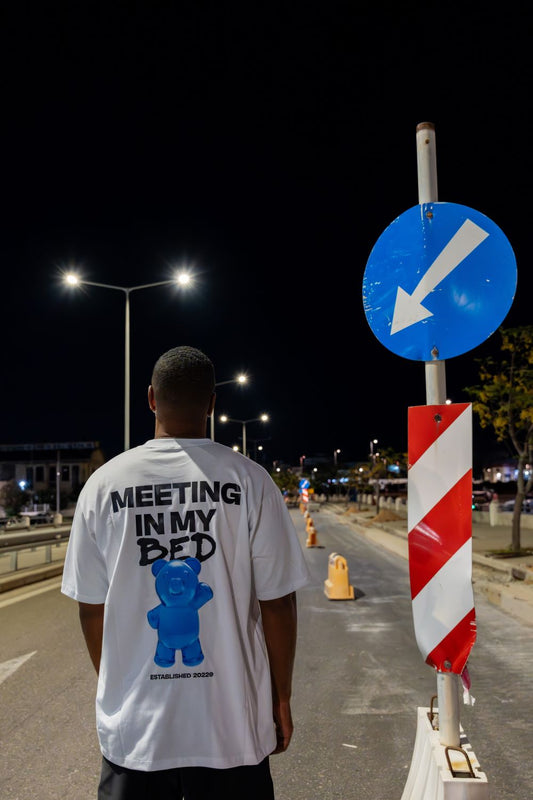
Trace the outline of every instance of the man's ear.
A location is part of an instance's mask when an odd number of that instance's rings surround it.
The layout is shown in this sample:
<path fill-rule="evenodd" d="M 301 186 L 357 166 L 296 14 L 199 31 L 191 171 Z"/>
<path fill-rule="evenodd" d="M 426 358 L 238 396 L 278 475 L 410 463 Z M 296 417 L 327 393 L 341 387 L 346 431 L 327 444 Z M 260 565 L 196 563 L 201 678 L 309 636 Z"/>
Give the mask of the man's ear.
<path fill-rule="evenodd" d="M 149 384 L 148 391 L 148 403 L 151 410 L 155 413 L 156 409 L 156 406 L 154 393 L 153 386 Z"/>
<path fill-rule="evenodd" d="M 216 397 L 216 393 L 214 392 L 213 391 L 208 408 L 207 415 L 209 418 L 214 412 L 215 403 Z"/>

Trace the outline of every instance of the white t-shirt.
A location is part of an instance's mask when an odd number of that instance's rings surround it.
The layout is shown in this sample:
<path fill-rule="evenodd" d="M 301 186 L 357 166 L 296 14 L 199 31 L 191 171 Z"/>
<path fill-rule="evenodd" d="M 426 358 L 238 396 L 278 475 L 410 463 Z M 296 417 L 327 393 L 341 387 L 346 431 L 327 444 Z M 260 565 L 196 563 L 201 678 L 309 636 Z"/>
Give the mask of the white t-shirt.
<path fill-rule="evenodd" d="M 62 592 L 77 601 L 92 604 L 105 603 L 103 650 L 96 699 L 97 728 L 102 754 L 114 764 L 149 771 L 188 766 L 223 768 L 258 763 L 275 748 L 269 667 L 258 601 L 279 598 L 308 584 L 309 573 L 298 538 L 279 489 L 262 466 L 209 439 L 172 439 L 160 438 L 123 453 L 99 468 L 88 480 L 79 497 L 71 531 L 63 575 Z"/>

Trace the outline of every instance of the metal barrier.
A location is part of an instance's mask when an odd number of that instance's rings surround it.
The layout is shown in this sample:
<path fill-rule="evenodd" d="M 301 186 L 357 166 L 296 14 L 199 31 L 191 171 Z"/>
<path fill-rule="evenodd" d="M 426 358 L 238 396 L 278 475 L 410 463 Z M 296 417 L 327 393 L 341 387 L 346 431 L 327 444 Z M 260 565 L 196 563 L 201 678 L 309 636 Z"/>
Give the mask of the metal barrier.
<path fill-rule="evenodd" d="M 3 534 L 0 538 L 0 556 L 9 557 L 9 568 L 4 572 L 0 572 L 0 580 L 14 573 L 52 564 L 53 560 L 53 549 L 62 547 L 68 542 L 70 531 L 70 526 L 66 526 L 61 530 L 45 531 L 29 533 Z M 34 564 L 30 566 L 20 566 L 20 554 L 28 552 L 37 553 Z"/>

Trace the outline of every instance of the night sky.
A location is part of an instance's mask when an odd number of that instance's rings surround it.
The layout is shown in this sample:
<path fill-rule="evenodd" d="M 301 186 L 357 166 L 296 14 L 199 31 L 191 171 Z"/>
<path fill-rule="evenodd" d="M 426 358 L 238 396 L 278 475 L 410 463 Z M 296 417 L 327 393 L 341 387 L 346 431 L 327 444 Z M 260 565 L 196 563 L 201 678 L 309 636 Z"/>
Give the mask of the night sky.
<path fill-rule="evenodd" d="M 267 468 L 275 459 L 297 464 L 300 456 L 342 451 L 341 461 L 366 459 L 371 438 L 400 451 L 407 451 L 407 407 L 426 403 L 424 364 L 394 355 L 378 341 L 365 319 L 361 287 L 367 260 L 378 237 L 397 216 L 418 203 L 416 125 L 431 120 L 436 130 L 439 199 L 472 207 L 492 219 L 509 238 L 518 262 L 518 290 L 504 326 L 532 324 L 530 193 L 532 175 L 530 38 L 532 14 L 528 4 L 508 4 L 492 12 L 483 4 L 461 4 L 456 12 L 431 4 L 300 3 L 236 4 L 188 2 L 108 2 L 100 4 L 20 3 L 2 19 L 1 234 L 3 349 L 0 442 L 9 443 L 99 440 L 108 458 L 120 451 L 123 442 L 124 294 L 91 286 L 77 292 L 64 288 L 60 276 L 73 266 L 87 280 L 129 287 L 167 279 L 175 267 L 185 265 L 195 274 L 195 289 L 151 288 L 131 295 L 132 409 L 131 444 L 138 445 L 153 435 L 153 417 L 145 403 L 152 367 L 160 353 L 181 343 L 199 347 L 214 359 L 217 381 L 228 381 L 244 369 L 250 376 L 249 387 L 220 386 L 216 412 L 250 420 L 267 411 L 272 421 L 247 425 L 248 444 L 261 443 Z M 447 394 L 455 403 L 468 400 L 463 389 L 477 380 L 475 359 L 499 349 L 496 333 L 480 346 L 446 362 Z M 239 442 L 240 425 L 216 423 L 216 439 L 230 445 Z M 474 452 L 490 453 L 493 441 L 475 426 Z"/>

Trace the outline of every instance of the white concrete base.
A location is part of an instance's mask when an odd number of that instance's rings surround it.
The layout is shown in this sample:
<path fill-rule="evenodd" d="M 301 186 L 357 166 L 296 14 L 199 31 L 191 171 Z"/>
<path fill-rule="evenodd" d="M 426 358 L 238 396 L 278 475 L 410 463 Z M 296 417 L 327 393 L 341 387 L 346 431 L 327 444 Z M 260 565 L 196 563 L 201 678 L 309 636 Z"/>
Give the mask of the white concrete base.
<path fill-rule="evenodd" d="M 487 776 L 479 770 L 479 764 L 462 728 L 460 728 L 460 748 L 467 754 L 471 769 L 465 755 L 457 749 L 447 748 L 440 743 L 440 735 L 438 730 L 434 730 L 429 719 L 430 708 L 417 708 L 417 728 L 414 749 L 410 769 L 401 800 L 489 800 Z M 433 709 L 433 714 L 438 715 L 438 710 Z"/>

